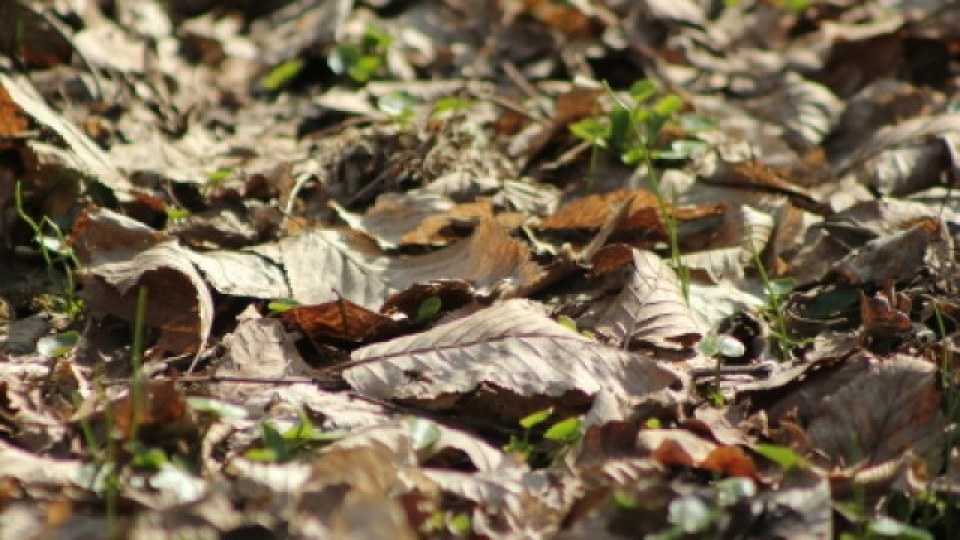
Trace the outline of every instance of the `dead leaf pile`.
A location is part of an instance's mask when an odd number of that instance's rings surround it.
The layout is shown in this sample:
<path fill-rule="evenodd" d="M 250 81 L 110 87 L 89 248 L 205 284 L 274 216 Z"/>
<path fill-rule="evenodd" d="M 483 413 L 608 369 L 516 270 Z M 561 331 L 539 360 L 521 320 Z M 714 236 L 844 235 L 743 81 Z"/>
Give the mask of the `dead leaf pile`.
<path fill-rule="evenodd" d="M 0 538 L 241 537 L 272 538 L 951 538 L 960 530 L 960 368 L 960 279 L 956 244 L 960 224 L 960 6 L 953 2 L 458 0 L 427 2 L 326 0 L 85 2 L 10 0 L 0 5 L 0 244 Z"/>

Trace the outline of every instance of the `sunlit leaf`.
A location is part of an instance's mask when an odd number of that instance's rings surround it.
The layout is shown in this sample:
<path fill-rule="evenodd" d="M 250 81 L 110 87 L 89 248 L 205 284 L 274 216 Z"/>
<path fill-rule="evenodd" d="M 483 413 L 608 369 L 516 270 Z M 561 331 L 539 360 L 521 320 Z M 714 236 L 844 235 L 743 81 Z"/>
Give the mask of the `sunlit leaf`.
<path fill-rule="evenodd" d="M 49 358 L 56 358 L 65 356 L 71 352 L 78 343 L 80 335 L 77 331 L 69 331 L 43 337 L 37 341 L 37 351 L 41 356 Z"/>
<path fill-rule="evenodd" d="M 526 429 L 530 429 L 540 424 L 548 419 L 553 413 L 553 407 L 549 408 L 532 413 L 522 418 L 519 422 L 520 426 Z"/>
<path fill-rule="evenodd" d="M 416 319 L 418 323 L 430 320 L 438 314 L 442 306 L 442 302 L 440 298 L 436 296 L 431 296 L 422 302 L 417 311 Z"/>
<path fill-rule="evenodd" d="M 756 444 L 753 448 L 756 452 L 768 459 L 776 463 L 785 469 L 790 469 L 796 466 L 804 464 L 805 460 L 789 448 L 780 445 L 768 444 Z"/>
<path fill-rule="evenodd" d="M 579 438 L 582 421 L 579 417 L 572 417 L 552 425 L 544 434 L 545 439 L 561 443 L 568 444 Z"/>
<path fill-rule="evenodd" d="M 278 91 L 287 86 L 302 70 L 305 66 L 305 61 L 298 58 L 294 58 L 280 64 L 271 71 L 262 82 L 262 86 L 269 91 Z"/>

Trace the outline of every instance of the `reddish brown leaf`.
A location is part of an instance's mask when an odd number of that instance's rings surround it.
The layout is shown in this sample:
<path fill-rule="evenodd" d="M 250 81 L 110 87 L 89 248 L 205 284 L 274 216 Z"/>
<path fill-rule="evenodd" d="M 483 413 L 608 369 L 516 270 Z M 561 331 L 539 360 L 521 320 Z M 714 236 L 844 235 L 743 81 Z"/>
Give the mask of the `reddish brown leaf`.
<path fill-rule="evenodd" d="M 355 342 L 361 342 L 384 337 L 396 333 L 399 329 L 399 323 L 387 316 L 366 309 L 347 300 L 342 299 L 321 304 L 294 307 L 282 313 L 281 317 L 285 322 L 296 325 L 310 338 L 320 340 L 331 339 Z"/>

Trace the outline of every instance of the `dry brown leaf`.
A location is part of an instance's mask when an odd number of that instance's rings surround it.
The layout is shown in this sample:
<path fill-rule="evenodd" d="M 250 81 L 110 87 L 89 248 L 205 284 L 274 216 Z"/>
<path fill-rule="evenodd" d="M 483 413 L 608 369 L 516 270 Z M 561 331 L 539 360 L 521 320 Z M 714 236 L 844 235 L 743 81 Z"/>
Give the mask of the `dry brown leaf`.
<path fill-rule="evenodd" d="M 701 333 L 684 299 L 679 282 L 674 271 L 653 252 L 633 250 L 633 270 L 621 293 L 600 311 L 593 326 L 597 331 L 609 337 L 615 346 L 629 345 L 634 339 L 660 347 L 673 347 L 691 348 L 701 339 Z"/>
<path fill-rule="evenodd" d="M 40 160 L 58 164 L 63 168 L 75 170 L 92 181 L 98 182 L 108 187 L 121 202 L 131 200 L 131 187 L 127 179 L 123 177 L 103 151 L 78 128 L 64 119 L 62 115 L 50 108 L 25 75 L 10 75 L 0 72 L 0 88 L 4 89 L 10 100 L 37 123 L 56 132 L 68 148 L 63 150 L 51 145 L 32 140 L 30 147 Z"/>
<path fill-rule="evenodd" d="M 221 294 L 270 300 L 282 298 L 290 298 L 292 294 L 284 275 L 283 269 L 269 258 L 254 251 L 215 250 L 202 252 L 190 251 L 190 258 L 212 287 Z"/>
<path fill-rule="evenodd" d="M 126 439 L 132 437 L 135 432 L 148 440 L 164 440 L 190 426 L 192 421 L 184 394 L 175 382 L 166 380 L 148 381 L 144 390 L 143 403 L 137 407 L 133 402 L 133 395 L 129 392 L 110 406 L 114 425 Z"/>
<path fill-rule="evenodd" d="M 295 379 L 308 379 L 312 371 L 300 356 L 292 339 L 288 337 L 281 322 L 276 319 L 261 317 L 251 305 L 238 318 L 238 325 L 235 331 L 222 339 L 227 352 L 226 360 L 216 367 L 214 372 L 217 376 L 246 378 L 262 380 L 266 384 L 275 381 Z M 230 399 L 242 399 L 259 390 L 255 385 L 248 385 L 225 382 L 217 385 L 214 395 Z"/>
<path fill-rule="evenodd" d="M 453 201 L 442 195 L 430 193 L 386 193 L 379 196 L 375 204 L 362 215 L 354 214 L 339 206 L 335 207 L 340 217 L 352 228 L 368 235 L 383 249 L 395 249 L 406 243 L 417 243 L 406 241 L 407 237 L 424 236 L 419 230 L 424 220 L 446 213 L 456 206 Z M 432 245 L 429 239 L 426 245 Z M 437 228 L 430 232 L 436 232 Z"/>
<path fill-rule="evenodd" d="M 822 203 L 802 188 L 783 180 L 772 168 L 757 160 L 750 160 L 735 162 L 720 161 L 719 168 L 714 174 L 701 178 L 703 182 L 716 185 L 754 191 L 779 194 L 788 196 L 792 204 L 816 214 L 829 215 L 833 213 L 829 205 Z"/>
<path fill-rule="evenodd" d="M 0 148 L 9 148 L 15 145 L 14 139 L 25 131 L 29 125 L 20 108 L 11 99 L 8 93 L 0 85 Z"/>
<path fill-rule="evenodd" d="M 139 288 L 144 285 L 149 293 L 145 313 L 145 324 L 160 329 L 160 335 L 155 347 L 176 355 L 197 353 L 205 346 L 210 333 L 214 311 L 212 297 L 206 285 L 193 265 L 188 251 L 172 242 L 162 242 L 140 252 L 121 250 L 93 252 L 81 278 L 84 284 L 83 295 L 88 309 L 94 312 L 114 315 L 132 323 L 135 318 Z"/>
<path fill-rule="evenodd" d="M 575 200 L 562 206 L 552 215 L 544 219 L 539 225 L 540 230 L 593 230 L 601 228 L 610 219 L 618 205 L 631 200 L 629 214 L 617 228 L 617 232 L 646 232 L 665 237 L 666 230 L 660 215 L 660 204 L 655 194 L 645 190 L 618 190 L 606 193 L 590 195 Z M 680 207 L 675 209 L 676 217 L 681 223 L 721 215 L 725 212 L 725 204 L 710 204 L 691 207 Z"/>
<path fill-rule="evenodd" d="M 353 342 L 361 342 L 388 337 L 399 332 L 401 326 L 399 322 L 387 316 L 369 310 L 346 300 L 341 300 L 320 304 L 294 307 L 280 314 L 282 320 L 296 326 L 312 339 L 322 340 L 329 339 Z"/>
<path fill-rule="evenodd" d="M 662 365 L 627 352 L 601 345 L 568 330 L 546 317 L 536 305 L 524 300 L 509 300 L 461 319 L 435 327 L 425 332 L 355 350 L 343 375 L 349 384 L 361 393 L 382 399 L 432 400 L 445 395 L 463 395 L 485 384 L 496 392 L 503 391 L 525 397 L 544 396 L 560 397 L 571 391 L 591 396 L 601 393 L 627 398 L 644 398 L 681 382 L 680 376 Z"/>
<path fill-rule="evenodd" d="M 532 261 L 525 245 L 511 238 L 495 221 L 487 220 L 480 224 L 471 237 L 433 253 L 403 258 L 388 258 L 360 239 L 336 230 L 318 230 L 282 240 L 279 245 L 279 261 L 283 264 L 292 289 L 293 297 L 302 303 L 320 303 L 336 300 L 338 295 L 369 309 L 378 309 L 389 294 L 417 283 L 443 279 L 458 279 L 470 282 L 479 294 L 515 294 L 535 285 L 543 271 Z"/>
<path fill-rule="evenodd" d="M 381 308 L 381 312 L 388 315 L 403 314 L 410 320 L 416 320 L 422 305 L 431 298 L 436 298 L 440 300 L 440 310 L 447 311 L 458 309 L 474 301 L 477 295 L 469 283 L 461 280 L 434 280 L 428 282 L 418 283 L 392 295 L 386 300 Z"/>
<path fill-rule="evenodd" d="M 108 209 L 97 209 L 84 212 L 76 219 L 69 239 L 79 260 L 85 264 L 89 264 L 95 253 L 112 252 L 124 252 L 132 254 L 150 247 L 169 237 L 167 235 L 131 218 Z"/>
<path fill-rule="evenodd" d="M 909 449 L 926 459 L 935 467 L 939 460 L 944 419 L 940 410 L 940 394 L 936 386 L 936 366 L 926 361 L 903 355 L 895 355 L 888 358 L 877 358 L 865 352 L 847 360 L 840 369 L 831 371 L 826 377 L 809 377 L 805 381 L 770 407 L 771 418 L 777 418 L 795 409 L 811 442 L 828 456 L 831 463 L 838 466 L 859 464 L 874 465 L 896 458 Z"/>

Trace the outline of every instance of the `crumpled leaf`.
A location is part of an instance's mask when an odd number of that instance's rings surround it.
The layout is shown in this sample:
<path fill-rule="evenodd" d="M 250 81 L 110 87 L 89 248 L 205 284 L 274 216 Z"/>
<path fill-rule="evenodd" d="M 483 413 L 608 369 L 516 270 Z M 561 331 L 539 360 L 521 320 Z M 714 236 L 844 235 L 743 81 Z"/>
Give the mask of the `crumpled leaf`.
<path fill-rule="evenodd" d="M 354 350 L 343 378 L 354 388 L 363 394 L 382 399 L 432 400 L 444 395 L 461 395 L 485 385 L 499 392 L 509 392 L 523 397 L 540 396 L 560 397 L 569 392 L 577 392 L 591 396 L 602 393 L 631 398 L 644 398 L 681 382 L 680 375 L 661 364 L 624 351 L 604 346 L 568 330 L 545 316 L 533 303 L 523 300 L 509 300 L 455 321 L 437 326 L 425 332 Z"/>
<path fill-rule="evenodd" d="M 702 334 L 690 311 L 682 294 L 680 284 L 675 272 L 653 252 L 633 250 L 633 269 L 623 290 L 602 310 L 593 326 L 597 331 L 610 337 L 614 346 L 621 346 L 635 340 L 642 341 L 656 346 L 689 349 L 699 341 Z"/>
<path fill-rule="evenodd" d="M 51 160 L 66 168 L 75 170 L 92 181 L 100 182 L 109 188 L 120 201 L 129 201 L 132 196 L 130 183 L 114 166 L 105 153 L 81 131 L 58 114 L 48 105 L 34 87 L 26 75 L 0 73 L 0 86 L 5 90 L 11 101 L 21 109 L 24 115 L 30 116 L 38 123 L 56 132 L 69 148 L 64 150 L 47 143 L 31 141 L 30 146 L 34 153 L 49 155 Z"/>
<path fill-rule="evenodd" d="M 889 358 L 876 358 L 862 352 L 856 360 L 848 360 L 842 371 L 832 373 L 829 378 L 811 379 L 780 400 L 771 408 L 774 415 L 795 408 L 812 444 L 824 452 L 834 465 L 868 464 L 875 465 L 898 457 L 909 449 L 928 460 L 932 467 L 938 466 L 944 420 L 940 407 L 941 396 L 936 386 L 937 367 L 930 362 L 904 355 L 896 355 Z"/>
<path fill-rule="evenodd" d="M 433 253 L 405 258 L 388 258 L 377 252 L 376 248 L 339 231 L 319 230 L 284 239 L 279 243 L 279 260 L 285 268 L 294 298 L 307 305 L 337 300 L 338 295 L 364 307 L 377 310 L 389 294 L 420 282 L 442 279 L 459 279 L 471 282 L 478 293 L 511 292 L 521 291 L 534 285 L 542 273 L 538 265 L 531 261 L 529 252 L 525 245 L 513 239 L 494 221 L 488 220 L 480 224 L 471 237 Z"/>
<path fill-rule="evenodd" d="M 161 330 L 156 347 L 174 354 L 193 354 L 202 350 L 210 334 L 214 310 L 211 293 L 191 261 L 190 253 L 175 243 L 168 241 L 157 244 L 130 257 L 131 252 L 126 250 L 92 252 L 89 265 L 81 276 L 84 283 L 83 296 L 90 310 L 113 315 L 132 323 L 135 317 L 139 286 L 145 286 L 149 292 L 145 315 L 145 323 Z"/>
<path fill-rule="evenodd" d="M 478 223 L 484 219 L 493 217 L 491 205 L 483 200 L 473 203 L 456 204 L 448 198 L 437 194 L 426 192 L 402 193 L 387 193 L 378 197 L 376 204 L 362 215 L 353 214 L 337 206 L 338 215 L 352 228 L 363 232 L 375 240 L 382 249 L 394 249 L 408 245 L 444 245 L 457 238 L 448 234 L 444 235 L 441 231 L 453 222 L 458 222 L 462 225 L 472 221 Z"/>
<path fill-rule="evenodd" d="M 321 304 L 306 306 L 296 306 L 281 313 L 281 319 L 298 327 L 311 339 L 331 339 L 356 342 L 365 341 L 395 333 L 401 328 L 399 322 L 385 315 L 371 311 L 346 300 L 341 300 Z"/>

